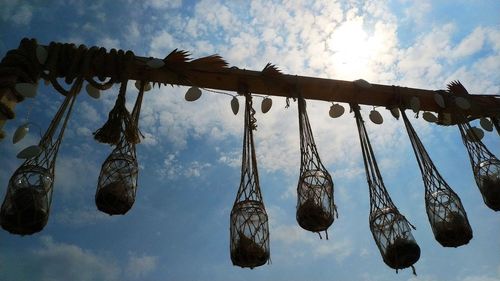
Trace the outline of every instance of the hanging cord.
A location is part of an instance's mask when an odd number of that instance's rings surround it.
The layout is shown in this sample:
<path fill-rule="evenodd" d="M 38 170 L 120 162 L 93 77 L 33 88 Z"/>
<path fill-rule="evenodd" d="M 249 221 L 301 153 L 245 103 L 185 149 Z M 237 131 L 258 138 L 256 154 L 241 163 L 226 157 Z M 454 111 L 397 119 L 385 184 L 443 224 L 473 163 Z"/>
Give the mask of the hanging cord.
<path fill-rule="evenodd" d="M 125 132 L 130 131 L 130 124 L 132 123 L 130 114 L 125 105 L 126 101 L 125 97 L 126 93 L 127 85 L 128 80 L 124 80 L 121 84 L 118 96 L 113 109 L 109 112 L 108 119 L 104 125 L 99 129 L 94 132 L 94 138 L 98 141 L 102 143 L 114 144 L 118 144 L 120 140 L 120 137 L 124 131 Z"/>
<path fill-rule="evenodd" d="M 127 127 L 125 134 L 128 141 L 134 144 L 140 143 L 140 137 L 144 138 L 144 136 L 141 132 L 139 128 L 139 120 L 140 114 L 146 82 L 141 80 L 139 92 L 135 102 L 134 107 L 131 114 L 131 121 L 130 126 Z"/>
<path fill-rule="evenodd" d="M 257 128 L 255 116 L 254 118 L 255 111 L 252 106 L 252 97 L 250 93 L 245 93 L 245 109 L 243 146 L 242 159 L 242 163 L 240 185 L 235 201 L 235 203 L 246 200 L 253 200 L 262 202 L 262 198 L 259 181 L 256 156 L 253 137 L 253 131 Z"/>
<path fill-rule="evenodd" d="M 494 126 L 496 130 L 498 135 L 500 136 L 500 118 L 498 117 L 490 117 Z"/>
<path fill-rule="evenodd" d="M 42 166 L 48 168 L 53 175 L 55 161 L 69 118 L 73 109 L 73 106 L 77 95 L 81 89 L 82 84 L 82 80 L 78 79 L 72 86 L 69 93 L 65 98 L 51 122 L 47 130 L 40 140 L 39 145 L 43 152 L 34 158 L 28 159 L 22 165 L 29 165 Z M 64 115 L 65 117 L 56 139 L 54 142 L 54 135 Z"/>
<path fill-rule="evenodd" d="M 402 215 L 396 207 L 388 193 L 383 182 L 383 179 L 380 173 L 370 141 L 360 113 L 359 105 L 355 104 L 351 104 L 351 107 L 355 114 L 362 150 L 363 159 L 367 176 L 368 185 L 370 190 L 370 208 L 372 212 L 375 210 L 385 208 L 389 208 L 393 209 L 396 215 L 399 216 L 414 229 L 417 228 L 409 222 L 404 215 Z"/>

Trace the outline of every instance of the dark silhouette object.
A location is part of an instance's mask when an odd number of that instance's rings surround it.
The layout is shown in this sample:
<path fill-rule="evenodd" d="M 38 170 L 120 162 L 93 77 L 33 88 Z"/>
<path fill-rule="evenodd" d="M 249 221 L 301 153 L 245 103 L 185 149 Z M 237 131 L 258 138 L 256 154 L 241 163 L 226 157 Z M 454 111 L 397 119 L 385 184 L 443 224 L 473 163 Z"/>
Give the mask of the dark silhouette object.
<path fill-rule="evenodd" d="M 332 178 L 322 163 L 319 156 L 313 136 L 307 114 L 305 100 L 301 97 L 298 98 L 299 125 L 301 156 L 300 176 L 297 188 L 297 205 L 296 218 L 299 225 L 306 230 L 319 233 L 324 230 L 328 239 L 328 234 L 327 229 L 332 224 L 337 213 L 334 201 L 334 191 Z"/>
<path fill-rule="evenodd" d="M 268 217 L 263 202 L 259 182 L 257 165 L 253 139 L 253 131 L 256 127 L 254 115 L 256 113 L 252 107 L 252 101 L 251 94 L 246 93 L 244 137 L 243 142 L 242 165 L 240 186 L 230 215 L 230 252 L 233 265 L 252 268 L 263 265 L 269 260 L 269 234 Z"/>
<path fill-rule="evenodd" d="M 364 124 L 358 105 L 351 105 L 352 110 L 354 111 L 359 134 L 370 197 L 370 214 L 369 219 L 370 229 L 384 261 L 390 267 L 397 270 L 409 267 L 412 267 L 414 275 L 416 273 L 413 265 L 417 262 L 420 256 L 420 249 L 413 237 L 411 231 L 412 226 L 405 217 L 401 214 L 392 201 L 384 185 Z"/>
<path fill-rule="evenodd" d="M 72 86 L 70 91 L 59 108 L 49 127 L 40 141 L 38 146 L 41 148 L 41 153 L 25 161 L 14 173 L 10 179 L 6 195 L 0 210 L 0 223 L 3 228 L 13 234 L 26 235 L 32 234 L 40 231 L 47 225 L 50 210 L 54 180 L 55 168 L 55 163 L 60 145 L 62 141 L 63 135 L 77 95 L 81 88 L 82 83 L 82 79 L 78 79 Z M 54 136 L 62 119 L 64 119 L 56 138 Z"/>
<path fill-rule="evenodd" d="M 429 221 L 436 240 L 444 247 L 458 247 L 467 244 L 473 238 L 473 233 L 467 217 L 466 212 L 459 197 L 451 188 L 442 177 L 438 171 L 403 110 L 400 111 L 411 142 L 423 179 L 425 190 L 425 198 L 426 210 Z"/>
<path fill-rule="evenodd" d="M 100 173 L 98 187 L 95 197 L 95 202 L 98 209 L 110 215 L 120 215 L 124 214 L 131 209 L 135 201 L 138 175 L 138 164 L 136 160 L 135 145 L 129 143 L 124 138 L 108 157 L 103 164 Z"/>
<path fill-rule="evenodd" d="M 466 118 L 463 116 L 463 122 L 457 124 L 461 134 L 462 140 L 467 150 L 474 175 L 476 183 L 482 195 L 484 203 L 491 209 L 495 211 L 500 211 L 500 162 L 496 156 L 491 153 L 488 149 L 481 141 L 479 137 L 475 134 Z M 457 81 L 449 83 L 448 90 L 451 94 L 458 95 L 468 95 L 468 93 L 461 83 Z"/>
<path fill-rule="evenodd" d="M 105 126 L 99 130 L 99 135 L 104 136 L 108 136 L 119 135 L 120 139 L 115 148 L 103 163 L 99 177 L 95 198 L 96 205 L 99 210 L 110 215 L 122 215 L 128 212 L 132 207 L 135 201 L 137 188 L 138 176 L 138 167 L 135 144 L 139 141 L 138 122 L 144 91 L 145 82 L 141 82 L 138 96 L 131 115 L 125 107 L 125 102 L 126 82 L 123 82 L 115 105 Z M 118 116 L 111 118 L 113 112 L 119 112 Z M 118 129 L 118 133 L 114 132 Z"/>

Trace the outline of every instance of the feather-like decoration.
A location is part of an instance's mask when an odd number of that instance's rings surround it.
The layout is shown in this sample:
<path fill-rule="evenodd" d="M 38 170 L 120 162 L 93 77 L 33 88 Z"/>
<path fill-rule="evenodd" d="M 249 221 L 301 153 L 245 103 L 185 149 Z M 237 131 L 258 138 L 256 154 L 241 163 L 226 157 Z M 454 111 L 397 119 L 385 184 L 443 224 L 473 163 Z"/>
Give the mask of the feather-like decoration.
<path fill-rule="evenodd" d="M 162 60 L 168 65 L 169 64 L 180 64 L 189 62 L 190 60 L 189 56 L 190 56 L 189 52 L 182 50 L 175 49 Z"/>
<path fill-rule="evenodd" d="M 220 56 L 216 54 L 196 59 L 191 61 L 190 64 L 196 68 L 208 69 L 213 70 L 223 69 L 227 67 L 228 63 Z"/>
<path fill-rule="evenodd" d="M 457 80 L 449 83 L 447 86 L 449 92 L 455 95 L 469 95 L 468 91 L 465 88 L 461 83 L 461 82 Z"/>
<path fill-rule="evenodd" d="M 263 75 L 270 78 L 277 78 L 282 76 L 284 74 L 278 68 L 276 65 L 269 63 L 268 62 L 262 71 L 261 70 L 262 75 Z"/>

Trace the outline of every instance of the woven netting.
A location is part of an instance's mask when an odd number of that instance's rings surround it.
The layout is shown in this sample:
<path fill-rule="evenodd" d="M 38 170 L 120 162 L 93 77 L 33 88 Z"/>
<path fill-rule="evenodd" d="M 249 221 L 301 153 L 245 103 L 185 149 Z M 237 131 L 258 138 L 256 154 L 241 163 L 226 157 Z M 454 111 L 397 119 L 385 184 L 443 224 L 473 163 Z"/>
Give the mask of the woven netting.
<path fill-rule="evenodd" d="M 301 158 L 300 175 L 297 188 L 297 205 L 296 218 L 299 225 L 306 230 L 319 233 L 324 230 L 328 239 L 327 229 L 333 222 L 336 215 L 336 207 L 334 203 L 334 191 L 332 178 L 322 163 L 319 156 L 313 136 L 306 109 L 305 100 L 299 96 L 298 103 Z"/>
<path fill-rule="evenodd" d="M 500 117 L 492 117 L 491 119 L 494 126 L 496 130 L 498 135 L 500 135 Z"/>
<path fill-rule="evenodd" d="M 476 183 L 482 195 L 484 203 L 491 209 L 495 211 L 500 211 L 500 162 L 497 157 L 490 152 L 471 128 L 470 124 L 464 116 L 462 116 L 462 121 L 457 124 L 459 128 L 463 142 L 467 150 Z M 448 85 L 448 91 L 452 94 L 458 95 L 461 94 L 469 94 L 460 82 L 453 82 Z"/>
<path fill-rule="evenodd" d="M 138 178 L 138 164 L 136 156 L 136 143 L 129 138 L 130 134 L 138 135 L 138 122 L 144 91 L 145 82 L 141 82 L 141 86 L 131 115 L 125 107 L 125 96 L 126 82 L 123 82 L 120 88 L 120 92 L 115 106 L 112 111 L 116 111 L 116 107 L 122 107 L 121 111 L 131 125 L 127 125 L 125 118 L 120 117 L 113 122 L 118 122 L 120 140 L 114 149 L 104 162 L 101 168 L 95 198 L 96 205 L 99 210 L 110 215 L 122 215 L 128 212 L 135 202 Z M 131 133 L 127 133 L 128 128 L 133 128 Z"/>
<path fill-rule="evenodd" d="M 259 184 L 257 165 L 253 137 L 253 132 L 256 128 L 254 115 L 255 111 L 252 107 L 252 99 L 250 94 L 246 94 L 245 115 L 241 177 L 239 189 L 230 216 L 230 252 L 233 265 L 252 268 L 263 265 L 268 261 L 270 256 L 269 247 L 269 234 L 268 217 L 265 209 Z"/>
<path fill-rule="evenodd" d="M 462 139 L 468 153 L 474 176 L 476 183 L 482 195 L 484 203 L 491 209 L 495 211 L 500 211 L 500 162 L 488 149 L 481 141 L 471 128 L 470 124 L 467 122 L 458 124 Z"/>
<path fill-rule="evenodd" d="M 468 220 L 467 215 L 460 199 L 442 177 L 433 163 L 414 129 L 403 110 L 402 109 L 401 114 L 411 142 L 422 176 L 425 189 L 425 198 L 426 210 L 429 221 L 436 240 L 444 247 L 456 247 L 467 244 L 471 240 L 473 236 L 472 230 Z"/>
<path fill-rule="evenodd" d="M 1 207 L 0 214 L 0 224 L 6 230 L 14 234 L 26 235 L 35 233 L 41 231 L 47 223 L 51 204 L 55 170 L 55 163 L 57 155 L 63 136 L 70 115 L 77 95 L 81 88 L 82 80 L 78 79 L 74 84 L 58 110 L 49 127 L 40 141 L 38 146 L 42 149 L 41 153 L 34 157 L 26 160 L 14 173 L 10 179 L 6 195 Z M 60 127 L 61 119 L 63 122 Z"/>
<path fill-rule="evenodd" d="M 360 113 L 358 105 L 351 105 L 354 111 L 360 139 L 370 198 L 370 214 L 369 219 L 370 229 L 385 263 L 390 267 L 396 270 L 406 268 L 411 266 L 415 274 L 415 270 L 413 264 L 417 262 L 420 256 L 420 249 L 411 232 L 411 228 L 414 228 L 395 206 L 386 189 L 376 161 L 364 123 Z"/>

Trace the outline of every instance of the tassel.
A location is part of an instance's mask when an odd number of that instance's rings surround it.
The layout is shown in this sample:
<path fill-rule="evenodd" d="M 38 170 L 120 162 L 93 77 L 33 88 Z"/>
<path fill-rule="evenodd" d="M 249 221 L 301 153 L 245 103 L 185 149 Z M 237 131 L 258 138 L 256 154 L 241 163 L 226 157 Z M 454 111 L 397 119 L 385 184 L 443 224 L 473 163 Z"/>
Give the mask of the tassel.
<path fill-rule="evenodd" d="M 93 133 L 96 140 L 102 143 L 114 144 L 116 145 L 119 143 L 121 134 L 123 130 L 130 131 L 134 131 L 130 127 L 131 121 L 131 117 L 129 112 L 126 108 L 125 103 L 125 96 L 127 85 L 127 80 L 121 83 L 119 93 L 115 105 L 111 111 L 109 112 L 108 119 L 104 125 Z"/>

